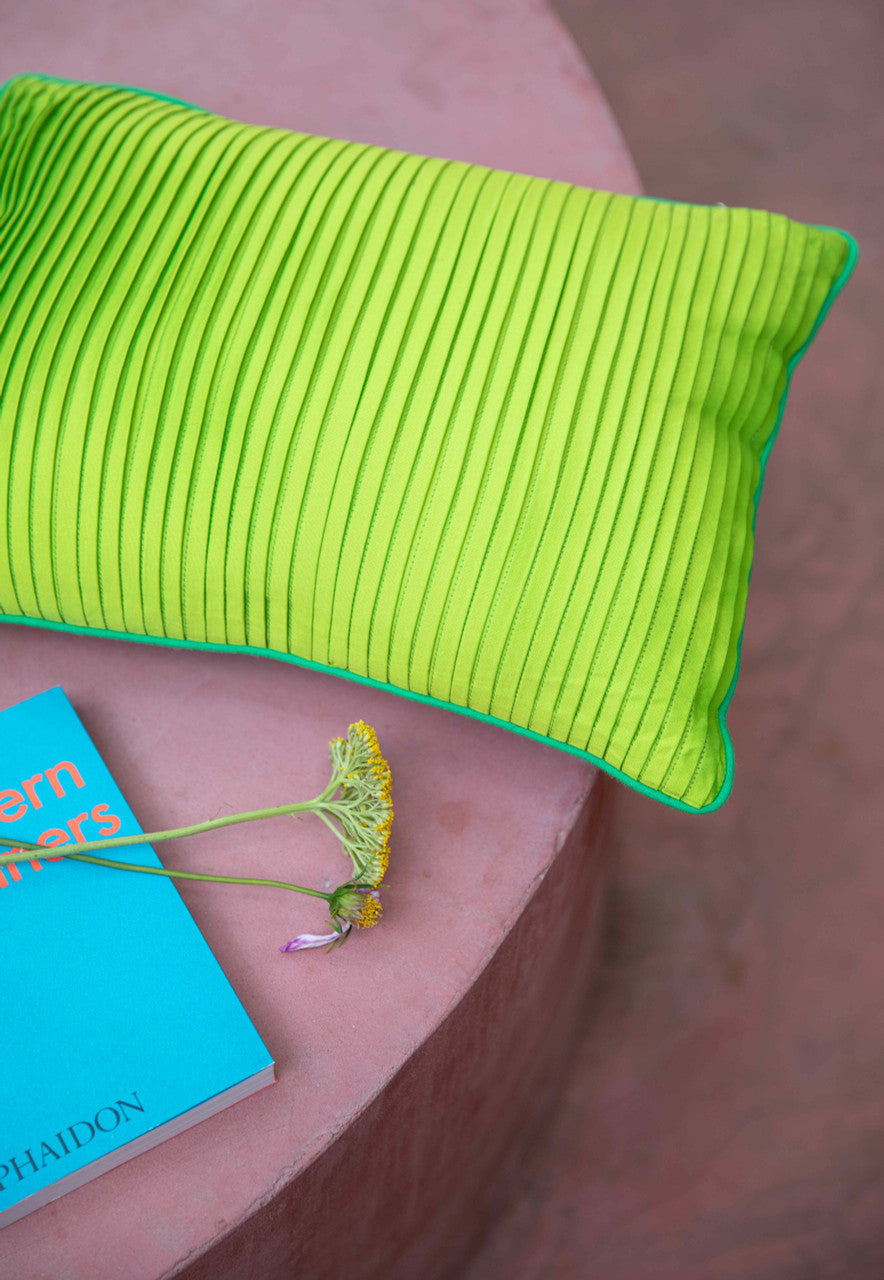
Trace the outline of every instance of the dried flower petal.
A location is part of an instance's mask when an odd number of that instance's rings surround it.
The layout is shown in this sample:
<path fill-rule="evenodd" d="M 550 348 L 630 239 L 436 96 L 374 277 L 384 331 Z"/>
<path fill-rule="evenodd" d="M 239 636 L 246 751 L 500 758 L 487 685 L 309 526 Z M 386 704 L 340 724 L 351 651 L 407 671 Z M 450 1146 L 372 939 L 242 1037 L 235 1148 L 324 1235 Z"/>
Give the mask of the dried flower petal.
<path fill-rule="evenodd" d="M 323 946 L 333 946 L 343 941 L 349 932 L 351 927 L 349 925 L 340 932 L 333 932 L 321 935 L 311 934 L 300 934 L 279 948 L 280 952 L 287 952 L 315 948 Z"/>

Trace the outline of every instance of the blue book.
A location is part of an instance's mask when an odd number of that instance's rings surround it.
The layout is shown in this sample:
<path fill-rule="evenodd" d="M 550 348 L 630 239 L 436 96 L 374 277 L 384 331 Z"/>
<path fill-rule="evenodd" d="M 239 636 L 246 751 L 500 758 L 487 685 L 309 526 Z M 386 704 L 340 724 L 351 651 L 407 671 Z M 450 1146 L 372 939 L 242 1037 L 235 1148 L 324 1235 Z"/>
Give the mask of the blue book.
<path fill-rule="evenodd" d="M 170 879 L 52 858 L 51 848 L 62 844 L 142 831 L 62 689 L 56 687 L 0 712 L 0 836 L 46 846 L 47 855 L 15 866 L 0 866 L 0 928 L 5 974 L 0 990 L 0 1036 L 4 1076 L 0 1099 L 0 1228 L 274 1081 L 273 1061 Z M 108 852 L 107 856 L 151 866 L 162 865 L 151 847 L 144 845 Z"/>

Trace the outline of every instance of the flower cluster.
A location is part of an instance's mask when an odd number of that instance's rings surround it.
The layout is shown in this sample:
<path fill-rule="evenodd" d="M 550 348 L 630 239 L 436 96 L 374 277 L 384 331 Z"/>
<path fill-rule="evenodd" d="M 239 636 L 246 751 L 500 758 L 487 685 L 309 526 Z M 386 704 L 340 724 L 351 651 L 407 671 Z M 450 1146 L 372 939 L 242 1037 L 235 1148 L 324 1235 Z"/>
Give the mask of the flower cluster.
<path fill-rule="evenodd" d="M 390 769 L 380 750 L 375 731 L 362 720 L 350 726 L 346 738 L 335 738 L 329 743 L 330 756 L 340 790 L 338 796 L 327 805 L 327 812 L 340 824 L 344 848 L 353 863 L 356 883 L 376 887 L 381 883 L 389 862 L 388 844 L 393 816 Z"/>
<path fill-rule="evenodd" d="M 335 945 L 344 941 L 354 927 L 362 929 L 373 927 L 381 917 L 382 909 L 379 891 L 389 860 L 388 845 L 393 816 L 390 769 L 381 752 L 374 730 L 362 720 L 349 726 L 347 738 L 334 738 L 329 745 L 333 774 L 319 813 L 341 840 L 344 851 L 351 859 L 355 875 L 328 896 L 331 932 L 323 934 L 300 934 L 279 948 L 283 952 Z"/>
<path fill-rule="evenodd" d="M 371 928 L 380 920 L 382 913 L 380 895 L 377 889 L 348 882 L 334 891 L 329 902 L 331 918 L 330 925 L 332 932 L 324 934 L 300 934 L 278 949 L 282 952 L 294 951 L 326 946 L 332 947 L 344 941 L 354 926 L 358 928 Z"/>
<path fill-rule="evenodd" d="M 333 772 L 325 790 L 310 800 L 215 818 L 185 827 L 156 832 L 135 834 L 53 847 L 53 855 L 110 868 L 179 879 L 280 888 L 322 899 L 328 904 L 331 933 L 298 935 L 279 949 L 284 952 L 336 944 L 344 940 L 354 927 L 364 929 L 376 925 L 382 913 L 379 889 L 389 862 L 388 844 L 393 816 L 390 769 L 379 748 L 375 731 L 362 720 L 349 726 L 346 738 L 335 738 L 328 744 Z M 283 881 L 180 871 L 125 862 L 103 856 L 106 850 L 191 836 L 234 824 L 298 813 L 314 813 L 333 831 L 351 861 L 355 874 L 331 893 Z M 41 847 L 0 836 L 0 865 L 24 861 L 43 851 Z"/>

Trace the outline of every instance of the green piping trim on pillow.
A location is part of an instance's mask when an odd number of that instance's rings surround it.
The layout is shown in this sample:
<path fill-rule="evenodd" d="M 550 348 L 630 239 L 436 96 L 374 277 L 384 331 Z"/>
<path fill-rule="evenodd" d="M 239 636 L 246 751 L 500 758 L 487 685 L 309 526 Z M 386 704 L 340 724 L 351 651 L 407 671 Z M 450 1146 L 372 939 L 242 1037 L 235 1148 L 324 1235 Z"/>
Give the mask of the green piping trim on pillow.
<path fill-rule="evenodd" d="M 91 83 L 93 87 L 108 88 L 116 89 L 140 94 L 198 111 L 213 114 L 209 109 L 188 101 L 139 86 L 128 85 L 114 82 L 101 81 Z M 79 79 L 32 71 L 18 73 L 0 84 L 0 97 L 15 80 L 24 75 L 50 83 L 62 83 L 78 86 L 84 83 Z"/>
<path fill-rule="evenodd" d="M 835 281 L 821 308 L 815 324 L 802 347 L 796 352 L 788 363 L 786 382 L 780 401 L 775 424 L 760 458 L 760 474 L 753 501 L 752 530 L 754 536 L 760 499 L 766 474 L 767 463 L 782 423 L 793 372 L 808 349 L 837 297 L 852 274 L 858 258 L 858 244 L 851 234 L 841 229 L 818 224 L 818 229 L 836 232 L 844 238 L 848 246 L 848 257 L 840 274 Z M 702 809 L 689 810 L 699 813 L 717 809 L 726 801 L 732 789 L 734 774 L 734 756 L 733 743 L 726 721 L 726 715 L 740 675 L 742 649 L 745 627 L 745 620 L 738 639 L 735 669 L 731 682 L 722 702 L 718 715 L 726 752 L 727 772 L 721 791 L 714 801 Z M 747 589 L 751 587 L 751 579 L 754 557 L 750 567 Z"/>
<path fill-rule="evenodd" d="M 724 803 L 731 789 L 733 777 L 733 750 L 725 727 L 728 770 L 724 784 L 715 800 L 702 808 L 693 807 L 637 781 L 605 761 L 579 748 L 487 714 L 350 672 L 277 651 L 249 646 L 192 641 L 107 630 L 26 617 L 0 614 L 0 623 L 10 623 L 52 631 L 174 648 L 268 657 L 307 669 L 342 678 L 483 722 L 488 723 L 575 756 L 584 760 L 643 794 L 670 807 L 693 814 L 709 812 L 718 808 Z"/>
<path fill-rule="evenodd" d="M 744 623 L 736 640 L 734 674 L 716 712 L 725 756 L 725 776 L 717 795 L 709 803 L 698 807 L 641 782 L 590 752 L 550 735 L 538 733 L 521 725 L 459 703 L 451 702 L 395 684 L 276 649 L 261 648 L 254 645 L 184 639 L 174 636 L 156 636 L 18 615 L 0 614 L 0 620 L 74 634 L 93 635 L 177 648 L 242 653 L 271 657 L 309 669 L 327 672 L 367 686 L 377 688 L 499 726 L 528 738 L 545 743 L 587 761 L 641 793 L 680 811 L 702 814 L 719 808 L 727 798 L 733 786 L 734 758 L 732 741 L 726 725 L 726 715 L 739 675 Z M 838 228 L 817 227 L 841 236 L 849 246 L 847 260 L 820 307 L 812 328 L 803 344 L 789 359 L 785 369 L 785 380 L 773 427 L 758 459 L 759 477 L 752 499 L 751 528 L 753 536 L 767 462 L 782 421 L 793 371 L 808 348 L 835 299 L 852 272 L 857 258 L 857 245 L 849 234 Z M 91 86 L 139 94 L 211 115 L 205 108 L 140 87 L 104 83 Z M 80 86 L 82 82 L 30 72 L 37 79 Z M 643 196 L 630 199 L 698 208 L 704 207 Z M 0 95 L 12 83 L 10 79 L 0 89 Z M 709 714 L 713 714 L 714 701 L 710 699 Z"/>

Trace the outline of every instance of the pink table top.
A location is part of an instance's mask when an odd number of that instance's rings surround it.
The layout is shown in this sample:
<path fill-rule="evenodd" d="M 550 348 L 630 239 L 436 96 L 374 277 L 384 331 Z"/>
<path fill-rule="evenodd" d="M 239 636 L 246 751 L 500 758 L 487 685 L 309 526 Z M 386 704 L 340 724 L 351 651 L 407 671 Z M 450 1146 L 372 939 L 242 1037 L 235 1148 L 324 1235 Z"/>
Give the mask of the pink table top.
<path fill-rule="evenodd" d="M 181 893 L 277 1061 L 279 1083 L 0 1232 L 0 1279 L 135 1280 L 167 1274 L 298 1174 L 376 1094 L 457 1003 L 520 913 L 592 784 L 595 771 L 574 757 L 461 716 L 268 659 L 168 649 L 0 626 L 0 704 L 8 705 L 54 684 L 64 686 L 145 828 L 153 829 L 313 794 L 327 781 L 327 741 L 360 717 L 374 725 L 393 770 L 396 817 L 383 925 L 333 953 L 278 954 L 277 946 L 296 931 L 323 926 L 321 907 L 266 890 L 187 884 Z M 87 9 L 36 0 L 0 11 L 0 80 L 25 70 L 148 87 L 241 119 L 435 153 L 616 190 L 638 191 L 636 175 L 600 92 L 549 11 L 537 0 L 481 0 L 449 4 L 350 0 L 216 4 L 165 0 L 137 7 L 96 0 Z M 165 847 L 167 865 L 335 885 L 347 871 L 330 835 L 310 820 L 280 819 Z"/>

